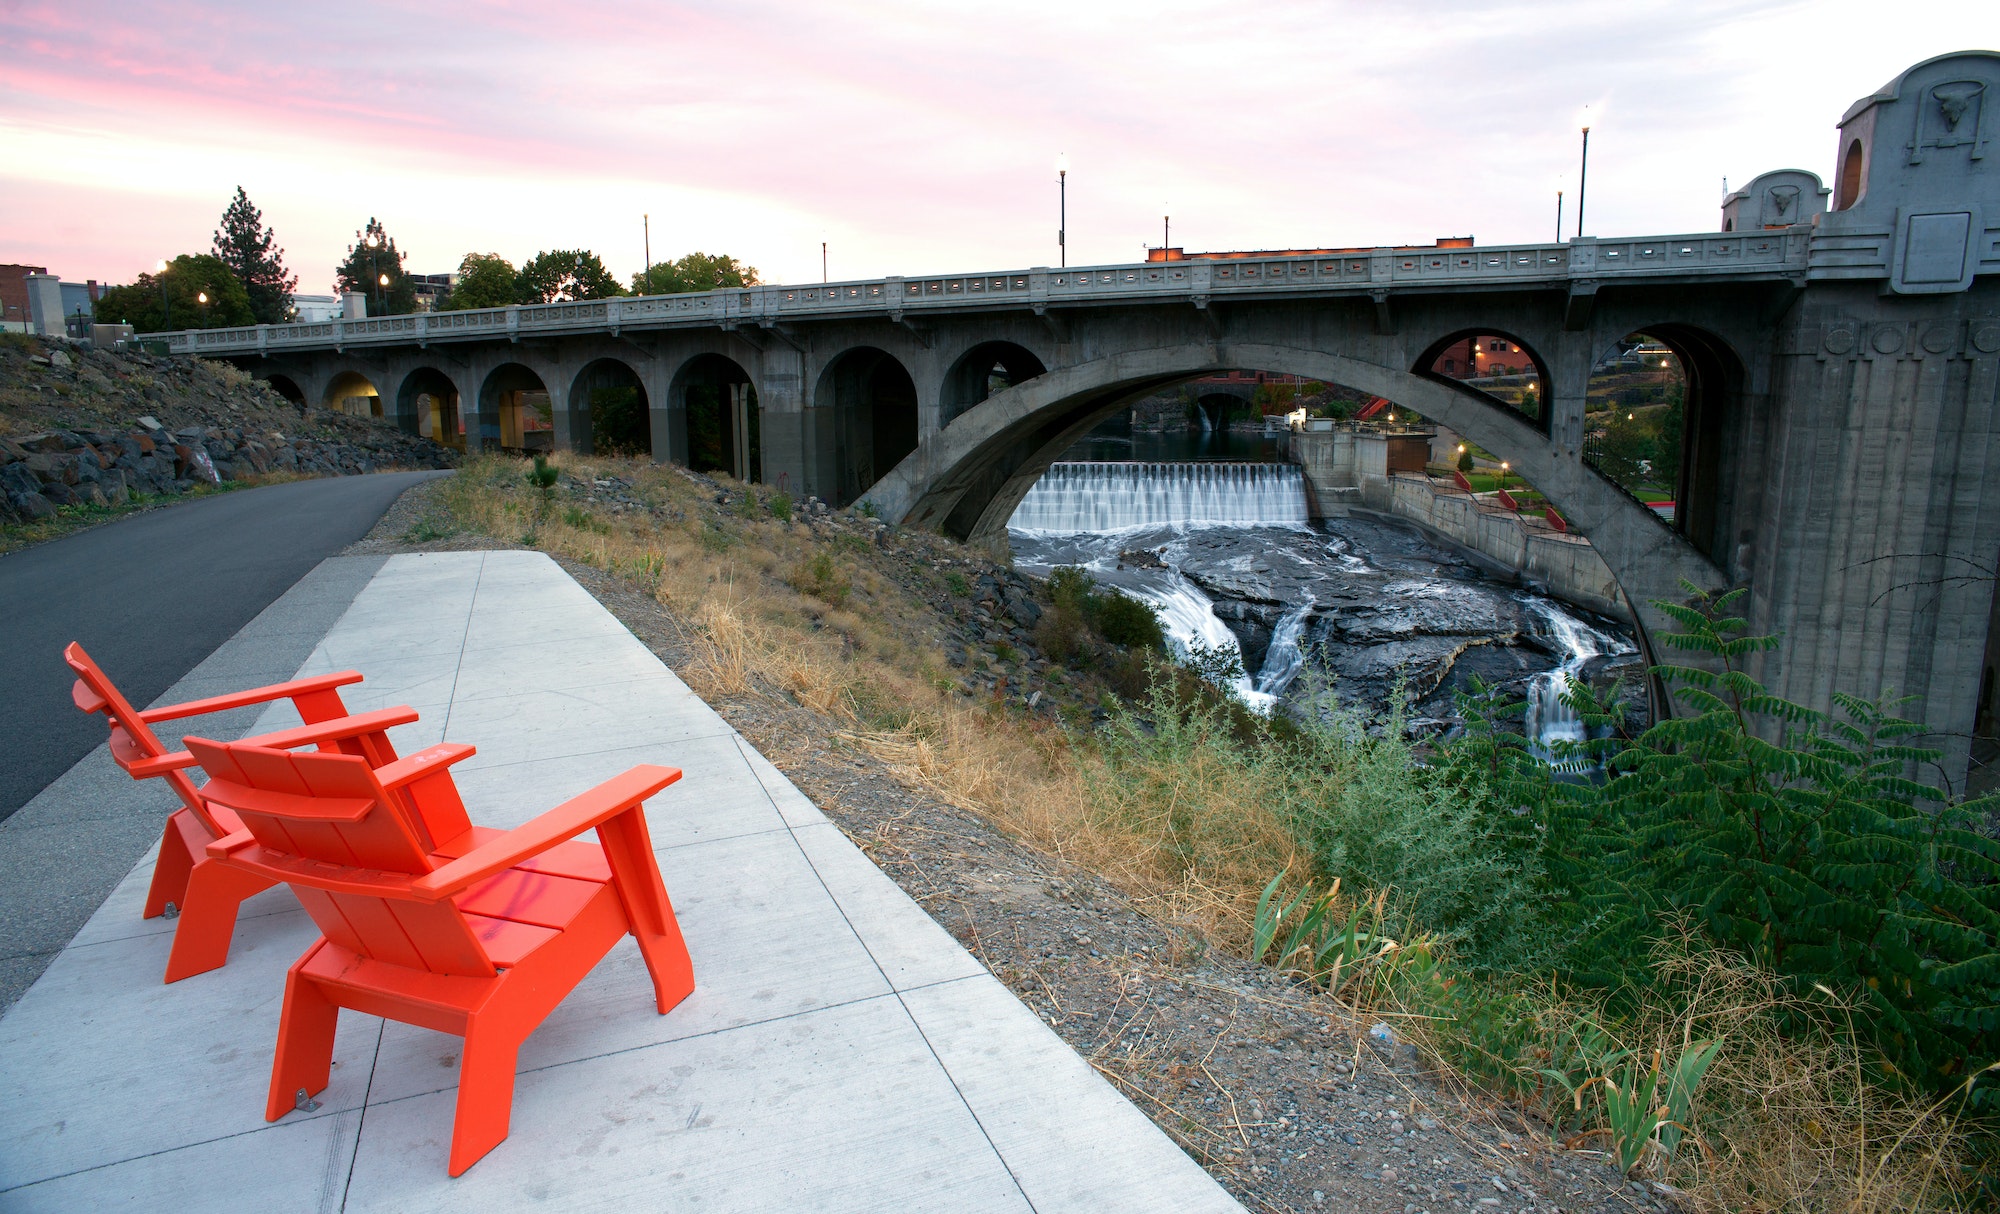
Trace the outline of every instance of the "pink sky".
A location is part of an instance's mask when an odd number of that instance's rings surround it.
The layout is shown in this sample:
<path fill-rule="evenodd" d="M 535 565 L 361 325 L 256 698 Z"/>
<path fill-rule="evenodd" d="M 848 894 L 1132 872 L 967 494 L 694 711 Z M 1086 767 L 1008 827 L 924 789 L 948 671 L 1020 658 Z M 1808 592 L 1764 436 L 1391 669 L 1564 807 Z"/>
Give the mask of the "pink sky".
<path fill-rule="evenodd" d="M 622 277 L 641 268 L 641 213 L 650 212 L 655 260 L 697 249 L 735 254 L 776 282 L 818 280 L 823 239 L 834 278 L 1055 264 L 1056 155 L 1068 153 L 1071 264 L 1137 261 L 1171 211 L 1174 243 L 1194 250 L 1405 243 L 1470 233 L 1486 244 L 1550 239 L 1559 182 L 1574 195 L 1579 107 L 1594 105 L 1587 230 L 1601 236 L 1713 229 L 1722 185 L 1785 166 L 1829 174 L 1839 114 L 1912 63 L 1947 51 L 2000 44 L 2000 4 L 1454 3 L 964 2 L 489 4 L 54 3 L 0 1 L 0 260 L 43 264 L 70 280 L 127 281 L 161 257 L 202 250 L 238 183 L 275 227 L 304 293 L 330 292 L 332 268 L 369 216 L 379 216 L 417 273 L 452 270 L 467 251 L 496 251 L 518 262 L 547 247 L 591 247 Z"/>

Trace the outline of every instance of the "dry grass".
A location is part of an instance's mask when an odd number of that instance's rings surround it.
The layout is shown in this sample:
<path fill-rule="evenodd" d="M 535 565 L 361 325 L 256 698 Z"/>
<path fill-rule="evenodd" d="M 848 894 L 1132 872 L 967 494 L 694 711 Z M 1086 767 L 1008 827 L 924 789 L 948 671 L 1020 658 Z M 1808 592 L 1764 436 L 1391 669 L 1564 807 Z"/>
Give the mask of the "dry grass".
<path fill-rule="evenodd" d="M 1185 753 L 1149 758 L 1144 747 L 1126 748 L 1115 760 L 1054 724 L 964 696 L 946 673 L 937 610 L 884 573 L 886 556 L 854 534 L 716 507 L 711 490 L 676 470 L 639 461 L 557 455 L 553 462 L 568 477 L 620 476 L 649 510 L 585 515 L 563 499 L 541 519 L 514 460 L 472 460 L 442 491 L 458 527 L 533 545 L 628 577 L 673 612 L 695 657 L 678 672 L 706 699 L 807 708 L 827 719 L 830 739 L 873 755 L 904 783 L 983 816 L 1018 838 L 1107 879 L 1152 915 L 1233 952 L 1247 953 L 1258 894 L 1274 872 L 1310 873 L 1312 865 L 1256 769 Z M 1700 1209 L 1872 1211 L 1965 1208 L 1964 1171 L 1974 1140 L 1944 1107 L 1893 1097 L 1866 1079 L 1863 1054 L 1836 1001 L 1799 1001 L 1767 974 L 1730 956 L 1687 948 L 1660 958 L 1683 997 L 1648 1005 L 1624 1033 L 1636 1054 L 1675 1057 L 1690 1040 L 1725 1038 L 1689 1119 L 1700 1142 L 1652 1169 Z M 1393 1002 L 1394 983 L 1353 982 L 1343 991 L 1356 1017 L 1405 1012 L 1397 1022 L 1419 1039 L 1453 1029 L 1426 1022 L 1436 1008 Z M 1540 1034 L 1574 1034 L 1602 1008 L 1545 994 L 1533 1001 Z M 984 555 L 938 539 L 924 541 L 961 561 Z M 1535 1063 L 1522 1062 L 1530 1087 Z"/>
<path fill-rule="evenodd" d="M 1303 872 L 1298 846 L 1253 789 L 1221 766 L 1147 773 L 1176 792 L 1165 808 L 1128 793 L 1128 781 L 1107 779 L 1101 760 L 1058 726 L 997 708 L 951 690 L 936 611 L 884 575 L 880 562 L 891 559 L 851 535 L 715 507 L 710 491 L 679 472 L 640 461 L 557 455 L 552 462 L 570 478 L 618 475 L 651 510 L 614 515 L 599 511 L 579 528 L 559 503 L 540 524 L 517 462 L 491 459 L 469 463 L 444 491 L 457 526 L 514 541 L 532 533 L 536 547 L 630 576 L 674 612 L 696 657 L 681 674 L 703 697 L 802 705 L 831 719 L 841 740 L 882 760 L 905 782 L 979 814 L 1037 847 L 1106 877 L 1156 916 L 1241 951 L 1258 893 L 1269 874 L 1291 865 Z M 985 553 L 927 538 L 959 559 L 984 560 Z"/>

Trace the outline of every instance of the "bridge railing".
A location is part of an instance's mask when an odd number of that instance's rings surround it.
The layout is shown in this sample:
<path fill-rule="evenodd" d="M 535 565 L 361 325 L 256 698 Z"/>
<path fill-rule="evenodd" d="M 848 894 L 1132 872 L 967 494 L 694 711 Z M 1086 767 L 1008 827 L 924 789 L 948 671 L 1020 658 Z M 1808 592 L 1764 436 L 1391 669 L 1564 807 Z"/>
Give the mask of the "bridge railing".
<path fill-rule="evenodd" d="M 1305 256 L 1175 261 L 940 276 L 900 277 L 823 284 L 767 285 L 702 292 L 303 323 L 184 331 L 159 335 L 175 353 L 235 355 L 350 346 L 404 345 L 645 328 L 766 326 L 795 321 L 1012 307 L 1043 308 L 1153 300 L 1475 288 L 1512 283 L 1805 275 L 1813 228 L 1798 228 L 1497 247 L 1384 249 Z"/>

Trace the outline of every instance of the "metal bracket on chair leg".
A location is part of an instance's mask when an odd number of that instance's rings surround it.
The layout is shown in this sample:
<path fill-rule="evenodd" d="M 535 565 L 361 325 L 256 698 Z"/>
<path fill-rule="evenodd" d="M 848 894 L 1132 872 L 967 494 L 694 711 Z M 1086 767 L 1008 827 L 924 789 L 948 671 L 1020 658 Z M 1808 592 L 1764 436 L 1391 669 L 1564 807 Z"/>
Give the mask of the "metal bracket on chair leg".
<path fill-rule="evenodd" d="M 314 1111 L 322 1107 L 320 1102 L 312 1098 L 304 1087 L 297 1089 L 295 1096 L 295 1110 L 309 1112 Z"/>
<path fill-rule="evenodd" d="M 170 920 L 176 919 L 180 913 L 176 903 L 170 901 L 165 904 L 162 914 L 164 918 Z"/>

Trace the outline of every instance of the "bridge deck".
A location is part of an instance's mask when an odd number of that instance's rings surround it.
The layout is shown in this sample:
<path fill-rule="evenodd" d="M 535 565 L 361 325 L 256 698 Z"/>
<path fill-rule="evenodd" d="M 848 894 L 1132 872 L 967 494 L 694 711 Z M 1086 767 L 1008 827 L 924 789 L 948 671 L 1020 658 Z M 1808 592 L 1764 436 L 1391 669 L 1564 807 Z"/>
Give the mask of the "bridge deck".
<path fill-rule="evenodd" d="M 971 310 L 1046 308 L 1229 298 L 1366 295 L 1378 291 L 1449 291 L 1565 287 L 1573 281 L 1688 281 L 1805 276 L 1813 228 L 1801 227 L 1740 233 L 1705 233 L 1483 248 L 1389 248 L 1312 256 L 1177 261 L 868 280 L 824 284 L 759 286 L 702 292 L 283 325 L 187 331 L 163 335 L 174 352 L 222 355 L 491 340 L 608 331 L 727 327 Z"/>
<path fill-rule="evenodd" d="M 699 989 L 669 1016 L 656 1015 L 638 954 L 628 939 L 558 1008 L 522 1051 L 510 1138 L 457 1181 L 445 1175 L 458 1040 L 346 1012 L 322 1108 L 267 1125 L 260 1116 L 285 968 L 317 934 L 289 893 L 275 889 L 246 904 L 228 966 L 169 987 L 160 984 L 171 924 L 138 918 L 152 857 L 143 860 L 0 1025 L 0 1208 L 93 1211 L 121 1203 L 196 1209 L 498 1210 L 546 1200 L 566 1208 L 894 1210 L 1240 1210 L 1229 1196 L 873 866 L 807 799 L 545 556 L 525 552 L 392 557 L 318 646 L 304 673 L 354 666 L 371 676 L 349 702 L 359 709 L 409 702 L 424 714 L 396 739 L 405 750 L 445 739 L 474 741 L 482 750 L 457 770 L 476 822 L 509 827 L 635 762 L 678 764 L 687 776 L 647 807 L 660 863 L 693 952 Z M 290 723 L 275 709 L 256 728 Z"/>

